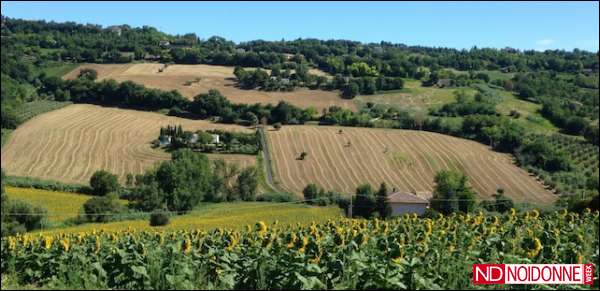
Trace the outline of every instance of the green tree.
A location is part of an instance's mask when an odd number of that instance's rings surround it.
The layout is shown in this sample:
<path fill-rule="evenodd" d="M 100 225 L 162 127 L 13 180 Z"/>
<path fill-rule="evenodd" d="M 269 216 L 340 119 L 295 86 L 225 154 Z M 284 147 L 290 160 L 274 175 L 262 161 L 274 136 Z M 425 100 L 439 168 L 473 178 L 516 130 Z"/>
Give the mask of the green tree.
<path fill-rule="evenodd" d="M 98 76 L 98 74 L 96 70 L 89 68 L 85 68 L 81 70 L 78 75 L 78 78 L 87 80 L 92 81 L 96 80 Z"/>
<path fill-rule="evenodd" d="M 106 171 L 102 170 L 95 172 L 90 179 L 90 185 L 94 194 L 99 196 L 103 196 L 114 191 L 118 190 L 120 186 L 118 180 L 117 176 Z"/>
<path fill-rule="evenodd" d="M 380 187 L 377 193 L 377 209 L 381 218 L 385 218 L 390 217 L 392 213 L 392 209 L 390 204 L 389 202 L 387 186 L 385 182 L 381 183 Z"/>
<path fill-rule="evenodd" d="M 311 183 L 312 184 L 308 184 L 303 190 L 303 195 L 305 200 L 307 200 L 307 203 L 312 204 L 313 204 L 318 195 L 318 188 L 315 184 Z"/>
<path fill-rule="evenodd" d="M 435 177 L 435 187 L 431 203 L 431 208 L 444 214 L 448 214 L 456 212 L 470 212 L 473 210 L 475 203 L 475 194 L 468 184 L 468 177 L 462 173 L 449 170 L 438 172 Z"/>
<path fill-rule="evenodd" d="M 107 222 L 115 219 L 116 215 L 117 215 L 123 211 L 123 206 L 118 200 L 117 196 L 113 193 L 100 197 L 94 197 L 90 199 L 84 203 L 83 208 L 85 215 L 86 220 L 92 222 Z"/>
<path fill-rule="evenodd" d="M 257 185 L 258 187 L 257 171 L 256 167 L 248 167 L 242 171 L 239 175 L 237 179 L 236 188 L 238 192 L 241 199 L 245 201 L 253 201 L 256 199 Z"/>
<path fill-rule="evenodd" d="M 360 90 L 359 86 L 356 83 L 352 82 L 343 87 L 342 93 L 342 97 L 346 98 L 347 99 L 352 99 L 358 95 Z"/>
<path fill-rule="evenodd" d="M 150 219 L 150 226 L 163 226 L 168 224 L 170 219 L 169 214 L 164 210 L 156 210 L 151 214 Z"/>
<path fill-rule="evenodd" d="M 504 194 L 504 189 L 499 188 L 495 194 L 493 195 L 495 199 L 496 209 L 497 212 L 503 213 L 508 211 L 512 208 L 514 207 L 514 202 L 508 197 Z"/>
<path fill-rule="evenodd" d="M 360 186 L 356 189 L 356 193 L 355 202 L 353 205 L 353 214 L 364 217 L 370 217 L 377 209 L 376 201 L 376 197 L 372 190 L 371 185 L 365 184 Z"/>

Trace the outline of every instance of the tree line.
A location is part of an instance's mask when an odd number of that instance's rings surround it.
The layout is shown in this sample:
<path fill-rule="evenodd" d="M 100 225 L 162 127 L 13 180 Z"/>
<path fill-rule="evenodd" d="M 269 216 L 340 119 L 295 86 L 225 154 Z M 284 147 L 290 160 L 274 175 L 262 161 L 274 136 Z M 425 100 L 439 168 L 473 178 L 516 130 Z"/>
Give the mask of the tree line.
<path fill-rule="evenodd" d="M 327 77 L 315 75 L 308 72 L 308 66 L 301 64 L 296 66 L 293 73 L 290 72 L 289 68 L 282 72 L 280 71 L 279 66 L 275 66 L 269 73 L 259 68 L 250 70 L 244 69 L 238 66 L 234 70 L 238 86 L 244 89 L 259 89 L 267 91 L 291 91 L 298 87 L 306 87 L 311 89 L 332 90 L 340 89 L 342 98 L 352 99 L 360 94 L 367 95 L 372 95 L 380 91 L 399 90 L 404 87 L 404 80 L 400 77 L 375 76 L 369 76 L 345 77 L 339 74 L 329 80 Z"/>

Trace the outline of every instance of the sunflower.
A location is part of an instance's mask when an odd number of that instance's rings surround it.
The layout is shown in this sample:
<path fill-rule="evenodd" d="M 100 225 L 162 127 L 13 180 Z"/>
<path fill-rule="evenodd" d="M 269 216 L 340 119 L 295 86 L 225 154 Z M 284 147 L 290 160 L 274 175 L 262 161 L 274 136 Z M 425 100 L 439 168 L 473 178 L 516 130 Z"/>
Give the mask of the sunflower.
<path fill-rule="evenodd" d="M 70 240 L 67 238 L 65 238 L 61 240 L 60 243 L 63 248 L 64 251 L 68 252 L 70 248 Z"/>
<path fill-rule="evenodd" d="M 45 236 L 43 241 L 44 247 L 47 250 L 49 250 L 52 246 L 54 239 L 52 236 Z"/>
<path fill-rule="evenodd" d="M 182 248 L 184 253 L 187 254 L 191 251 L 191 241 L 188 239 L 186 239 L 183 243 Z"/>
<path fill-rule="evenodd" d="M 268 229 L 266 224 L 262 221 L 260 221 L 256 223 L 256 225 L 257 231 L 260 236 L 264 236 L 266 233 Z"/>
<path fill-rule="evenodd" d="M 531 249 L 528 253 L 527 251 L 527 255 L 529 258 L 533 258 L 537 256 L 543 248 L 543 247 L 539 238 L 535 237 L 534 239 L 533 237 L 533 249 Z"/>

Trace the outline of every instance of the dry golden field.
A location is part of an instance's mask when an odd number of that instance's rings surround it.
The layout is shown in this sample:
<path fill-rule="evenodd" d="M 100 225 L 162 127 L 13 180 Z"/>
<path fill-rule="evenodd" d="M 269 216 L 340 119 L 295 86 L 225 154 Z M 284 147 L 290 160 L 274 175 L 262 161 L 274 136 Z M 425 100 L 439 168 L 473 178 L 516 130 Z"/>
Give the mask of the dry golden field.
<path fill-rule="evenodd" d="M 420 131 L 314 126 L 285 126 L 279 131 L 269 130 L 267 134 L 275 175 L 275 181 L 282 189 L 299 194 L 308 183 L 315 183 L 325 189 L 353 193 L 358 185 L 368 183 L 375 187 L 385 181 L 390 189 L 415 192 L 432 191 L 434 176 L 437 171 L 445 169 L 459 170 L 467 174 L 480 199 L 488 199 L 495 193 L 497 188 L 503 188 L 508 196 L 519 202 L 530 202 L 547 203 L 555 200 L 556 196 L 547 190 L 524 170 L 513 164 L 510 156 L 492 151 L 487 147 L 476 142 L 440 134 Z M 296 159 L 303 151 L 308 154 L 304 161 Z"/>
<path fill-rule="evenodd" d="M 292 92 L 268 92 L 256 90 L 244 90 L 236 87 L 232 67 L 207 65 L 169 65 L 162 72 L 158 72 L 165 65 L 157 63 L 142 63 L 138 64 L 83 64 L 63 77 L 69 79 L 76 78 L 82 68 L 91 68 L 97 71 L 99 80 L 108 79 L 113 79 L 120 82 L 128 80 L 153 88 L 165 90 L 176 90 L 186 97 L 191 98 L 201 93 L 205 93 L 212 89 L 217 89 L 233 103 L 255 104 L 253 103 L 275 104 L 282 100 L 303 108 L 313 107 L 320 112 L 324 109 L 334 105 L 349 109 L 355 110 L 357 105 L 351 100 L 342 99 L 337 91 L 330 91 L 299 89 Z M 312 73 L 318 72 L 313 69 Z M 191 82 L 190 86 L 185 84 Z"/>
<path fill-rule="evenodd" d="M 8 175 L 28 176 L 65 182 L 86 184 L 94 171 L 102 169 L 115 173 L 123 180 L 127 173 L 139 174 L 158 162 L 170 159 L 170 155 L 161 150 L 151 148 L 151 141 L 157 137 L 161 126 L 172 125 L 181 125 L 185 130 L 216 129 L 251 132 L 249 128 L 233 125 L 215 124 L 207 121 L 176 118 L 155 113 L 87 105 L 77 104 L 37 116 L 22 125 L 12 133 L 10 140 L 6 143 L 1 152 L 2 157 L 1 166 Z M 228 161 L 240 163 L 242 167 L 256 164 L 256 156 L 209 154 L 212 159 L 222 158 Z"/>

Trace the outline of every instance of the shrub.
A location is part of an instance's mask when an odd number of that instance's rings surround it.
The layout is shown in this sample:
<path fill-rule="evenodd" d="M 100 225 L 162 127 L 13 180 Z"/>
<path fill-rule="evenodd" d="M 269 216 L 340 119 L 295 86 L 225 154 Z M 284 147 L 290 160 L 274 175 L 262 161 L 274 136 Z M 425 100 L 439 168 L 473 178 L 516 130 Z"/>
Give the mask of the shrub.
<path fill-rule="evenodd" d="M 123 206 L 119 202 L 115 194 L 110 194 L 105 196 L 92 198 L 85 203 L 83 207 L 87 221 L 94 222 L 107 222 L 112 220 L 116 217 L 113 216 L 120 214 L 123 210 Z"/>
<path fill-rule="evenodd" d="M 119 187 L 118 179 L 117 176 L 106 171 L 102 170 L 95 172 L 90 179 L 90 185 L 93 191 L 94 195 L 103 196 L 111 192 L 116 191 Z"/>
<path fill-rule="evenodd" d="M 62 192 L 67 192 L 85 194 L 93 194 L 92 189 L 88 186 L 76 184 L 68 184 L 60 182 L 48 180 L 45 180 L 29 177 L 9 176 L 5 176 L 2 180 L 5 185 L 21 188 L 30 188 L 53 191 Z"/>
<path fill-rule="evenodd" d="M 47 215 L 46 210 L 43 208 L 31 205 L 25 202 L 18 200 L 12 200 L 7 199 L 3 200 L 2 215 L 2 236 L 8 235 L 12 235 L 41 228 L 43 222 Z"/>
<path fill-rule="evenodd" d="M 270 193 L 265 193 L 257 197 L 257 201 L 266 202 L 287 202 L 298 201 L 297 197 L 292 194 L 285 192 L 268 192 Z"/>
<path fill-rule="evenodd" d="M 240 198 L 245 201 L 253 201 L 256 199 L 256 195 L 258 183 L 257 176 L 257 171 L 255 167 L 248 167 L 241 172 L 237 178 L 236 185 L 235 187 L 238 192 Z"/>
<path fill-rule="evenodd" d="M 312 183 L 306 186 L 303 191 L 303 195 L 308 204 L 313 204 L 314 202 L 313 200 L 317 198 L 318 194 L 318 189 L 316 185 Z"/>
<path fill-rule="evenodd" d="M 168 224 L 170 220 L 169 214 L 163 210 L 164 211 L 156 211 L 151 214 L 150 219 L 150 226 L 164 226 Z"/>

